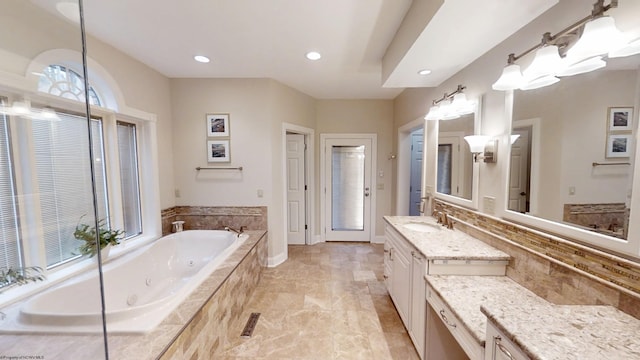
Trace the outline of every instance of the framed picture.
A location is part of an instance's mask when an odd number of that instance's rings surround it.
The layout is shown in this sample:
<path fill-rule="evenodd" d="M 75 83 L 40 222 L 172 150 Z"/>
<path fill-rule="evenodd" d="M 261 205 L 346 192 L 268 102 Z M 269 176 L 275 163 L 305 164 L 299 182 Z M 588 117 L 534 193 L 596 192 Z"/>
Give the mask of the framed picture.
<path fill-rule="evenodd" d="M 230 135 L 229 128 L 229 114 L 206 114 L 207 126 L 207 137 L 226 137 Z"/>
<path fill-rule="evenodd" d="M 609 134 L 607 138 L 606 158 L 625 158 L 630 156 L 632 138 L 632 134 Z"/>
<path fill-rule="evenodd" d="M 208 140 L 207 143 L 207 154 L 208 162 L 230 162 L 230 153 L 229 140 Z"/>
<path fill-rule="evenodd" d="M 608 131 L 631 131 L 633 123 L 633 107 L 609 107 L 608 122 Z"/>

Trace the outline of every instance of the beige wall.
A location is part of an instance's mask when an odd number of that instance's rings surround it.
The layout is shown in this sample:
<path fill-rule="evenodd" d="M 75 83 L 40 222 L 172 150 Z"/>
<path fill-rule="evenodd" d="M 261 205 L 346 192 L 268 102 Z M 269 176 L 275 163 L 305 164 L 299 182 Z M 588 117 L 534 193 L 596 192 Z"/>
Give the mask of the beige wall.
<path fill-rule="evenodd" d="M 484 196 L 495 197 L 498 211 L 500 207 L 504 208 L 506 183 L 505 173 L 509 164 L 509 159 L 505 157 L 509 143 L 511 109 L 506 105 L 509 93 L 491 90 L 491 86 L 498 78 L 505 64 L 509 53 L 519 53 L 540 42 L 541 34 L 547 31 L 558 32 L 568 25 L 590 13 L 593 2 L 580 0 L 563 0 L 556 6 L 486 53 L 464 69 L 447 80 L 435 89 L 426 90 L 408 89 L 395 99 L 395 132 L 402 125 L 427 112 L 427 104 L 444 93 L 453 91 L 458 84 L 466 85 L 467 96 L 471 98 L 482 96 L 483 102 L 481 133 L 499 138 L 498 160 L 496 164 L 479 164 L 479 194 L 480 198 L 479 210 L 486 213 L 482 200 Z M 615 15 L 618 28 L 624 31 L 631 28 L 637 28 L 637 21 L 632 20 L 640 13 L 640 2 L 630 1 L 621 1 L 620 8 L 612 10 L 610 14 Z M 425 137 L 431 150 L 425 156 L 426 177 L 427 185 L 433 186 L 434 182 L 430 172 L 435 171 L 435 161 L 433 155 L 436 146 L 431 133 L 437 130 L 437 126 L 429 125 Z M 591 162 L 603 157 L 604 146 L 600 142 L 591 146 L 598 154 L 589 152 L 589 158 L 586 167 L 590 167 Z M 610 99 L 612 106 L 637 104 L 637 98 L 633 98 L 630 102 L 626 100 L 615 101 Z M 553 177 L 558 186 L 567 187 L 558 171 Z M 543 163 L 555 155 L 544 152 L 542 158 Z M 571 127 L 583 128 L 576 116 Z M 520 60 L 524 69 L 530 59 Z M 599 116 L 600 121 L 604 121 L 606 115 L 601 112 Z M 556 192 L 556 198 L 564 201 L 560 193 Z M 640 178 L 635 177 L 634 184 L 640 184 Z M 604 132 L 600 141 L 604 141 Z M 569 80 L 561 80 L 568 84 Z M 428 97 L 422 99 L 422 94 Z"/>
<path fill-rule="evenodd" d="M 283 122 L 309 127 L 314 125 L 314 99 L 270 79 L 171 79 L 172 99 L 175 179 L 176 189 L 180 196 L 176 200 L 177 205 L 206 206 L 267 206 L 270 237 L 269 256 L 272 261 L 286 253 L 286 244 L 282 217 L 287 213 L 283 210 L 282 126 Z M 207 163 L 206 142 L 206 117 L 208 113 L 230 113 L 230 163 Z M 206 167 L 242 166 L 244 171 L 195 171 L 197 166 Z M 258 191 L 262 191 L 263 197 L 258 196 Z"/>
<path fill-rule="evenodd" d="M 317 143 L 319 144 L 319 135 L 326 133 L 377 133 L 377 171 L 383 171 L 383 178 L 378 173 L 374 175 L 375 179 L 371 179 L 375 187 L 382 185 L 384 189 L 376 190 L 376 212 L 377 220 L 375 226 L 375 234 L 380 237 L 384 235 L 384 226 L 382 216 L 391 214 L 392 192 L 394 178 L 392 172 L 392 161 L 387 158 L 393 151 L 393 101 L 389 100 L 318 100 L 317 104 L 316 131 L 318 135 Z M 317 174 L 320 174 L 319 167 L 319 150 L 316 155 L 317 163 Z"/>
<path fill-rule="evenodd" d="M 87 55 L 90 61 L 98 63 L 114 80 L 123 96 L 126 106 L 157 115 L 157 132 L 160 185 L 160 203 L 162 208 L 174 206 L 173 189 L 173 158 L 171 128 L 170 97 L 169 80 L 161 74 L 97 39 L 89 37 L 87 41 Z M 70 23 L 43 11 L 30 3 L 19 0 L 11 0 L 3 3 L 4 10 L 0 16 L 3 29 L 9 29 L 0 32 L 0 71 L 16 78 L 15 86 L 22 86 L 24 81 L 28 67 L 31 61 L 40 54 L 51 49 L 67 49 L 73 51 L 72 56 L 68 61 L 77 64 L 76 70 L 81 72 L 81 38 L 78 25 Z M 36 77 L 30 77 L 29 91 L 36 91 Z M 21 37 L 14 34 L 26 34 Z"/>

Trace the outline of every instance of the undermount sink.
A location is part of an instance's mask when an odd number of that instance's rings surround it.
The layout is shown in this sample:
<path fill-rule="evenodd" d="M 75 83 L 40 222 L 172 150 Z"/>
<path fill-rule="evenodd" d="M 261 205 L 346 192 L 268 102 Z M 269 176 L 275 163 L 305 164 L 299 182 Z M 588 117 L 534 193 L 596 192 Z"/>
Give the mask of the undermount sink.
<path fill-rule="evenodd" d="M 412 223 L 403 224 L 402 226 L 410 230 L 422 232 L 433 232 L 440 231 L 441 228 L 438 225 L 434 224 L 425 223 L 419 222 L 410 222 Z"/>

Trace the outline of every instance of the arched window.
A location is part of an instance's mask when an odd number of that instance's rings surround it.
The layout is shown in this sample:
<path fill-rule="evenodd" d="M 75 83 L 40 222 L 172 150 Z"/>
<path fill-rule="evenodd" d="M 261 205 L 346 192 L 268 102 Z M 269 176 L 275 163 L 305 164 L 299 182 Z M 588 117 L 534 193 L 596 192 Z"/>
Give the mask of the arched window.
<path fill-rule="evenodd" d="M 85 98 L 84 85 L 84 80 L 82 76 L 73 70 L 67 67 L 60 65 L 54 64 L 48 66 L 44 71 L 39 81 L 38 86 L 39 91 L 47 93 L 65 98 L 84 102 Z M 102 103 L 98 94 L 93 87 L 89 87 L 89 103 L 93 105 L 102 106 Z"/>

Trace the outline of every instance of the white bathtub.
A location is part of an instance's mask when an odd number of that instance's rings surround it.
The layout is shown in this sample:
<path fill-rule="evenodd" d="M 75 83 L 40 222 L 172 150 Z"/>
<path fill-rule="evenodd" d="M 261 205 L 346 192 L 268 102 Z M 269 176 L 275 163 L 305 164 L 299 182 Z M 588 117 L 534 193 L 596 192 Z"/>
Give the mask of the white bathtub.
<path fill-rule="evenodd" d="M 225 260 L 249 236 L 218 230 L 190 230 L 169 235 L 131 253 L 107 263 L 103 268 L 106 317 L 108 334 L 145 333 L 151 331 L 165 318 Z M 72 279 L 61 285 L 39 294 L 24 302 L 14 319 L 8 319 L 1 328 L 2 332 L 55 333 L 76 333 L 81 334 L 102 332 L 101 304 L 97 271 L 93 270 L 90 274 Z"/>

